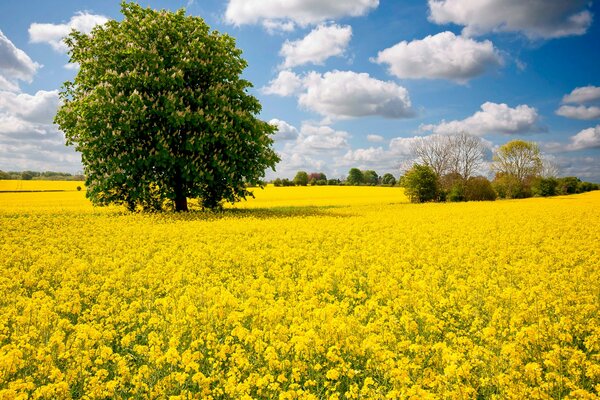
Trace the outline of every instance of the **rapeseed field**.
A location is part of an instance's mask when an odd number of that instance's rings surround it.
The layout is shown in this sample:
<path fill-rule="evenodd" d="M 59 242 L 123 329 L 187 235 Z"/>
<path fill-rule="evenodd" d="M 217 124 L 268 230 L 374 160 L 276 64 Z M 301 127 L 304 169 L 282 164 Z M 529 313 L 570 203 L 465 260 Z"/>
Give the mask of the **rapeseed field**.
<path fill-rule="evenodd" d="M 256 199 L 241 203 L 216 214 L 194 211 L 187 214 L 131 214 L 118 207 L 93 208 L 82 192 L 36 193 L 0 193 L 0 399 L 23 398 L 326 399 L 596 399 L 600 389 L 600 191 L 555 198 L 444 204 L 408 204 L 401 189 L 370 187 L 323 187 L 256 189 Z"/>

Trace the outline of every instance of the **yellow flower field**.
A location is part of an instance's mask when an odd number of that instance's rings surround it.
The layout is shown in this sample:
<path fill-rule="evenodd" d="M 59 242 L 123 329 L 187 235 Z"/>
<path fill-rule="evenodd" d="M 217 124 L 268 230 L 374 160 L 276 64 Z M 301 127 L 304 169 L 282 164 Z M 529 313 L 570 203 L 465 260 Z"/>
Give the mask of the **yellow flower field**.
<path fill-rule="evenodd" d="M 82 192 L 36 193 L 0 193 L 0 399 L 24 398 L 319 399 L 597 399 L 600 386 L 600 192 L 552 198 L 472 203 L 409 205 L 399 188 L 343 187 L 268 188 L 256 191 L 256 198 L 214 214 L 197 211 L 186 214 L 130 214 L 119 208 L 93 208 Z"/>

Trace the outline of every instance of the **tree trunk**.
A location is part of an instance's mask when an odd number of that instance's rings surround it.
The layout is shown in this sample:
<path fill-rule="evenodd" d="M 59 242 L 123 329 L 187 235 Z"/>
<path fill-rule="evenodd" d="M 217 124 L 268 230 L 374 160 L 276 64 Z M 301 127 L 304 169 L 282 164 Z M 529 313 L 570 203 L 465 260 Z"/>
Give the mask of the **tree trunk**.
<path fill-rule="evenodd" d="M 182 211 L 187 212 L 188 210 L 187 202 L 187 198 L 184 196 L 181 198 L 177 197 L 175 200 L 175 209 L 177 212 Z"/>
<path fill-rule="evenodd" d="M 181 169 L 177 168 L 175 176 L 175 211 L 179 212 L 183 211 L 184 213 L 188 211 L 187 201 L 187 197 L 183 185 L 183 179 L 181 175 Z"/>

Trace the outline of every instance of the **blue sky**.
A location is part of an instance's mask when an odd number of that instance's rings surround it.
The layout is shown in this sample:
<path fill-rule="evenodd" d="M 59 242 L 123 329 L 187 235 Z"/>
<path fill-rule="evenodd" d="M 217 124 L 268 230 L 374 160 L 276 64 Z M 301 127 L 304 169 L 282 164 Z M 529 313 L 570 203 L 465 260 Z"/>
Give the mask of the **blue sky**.
<path fill-rule="evenodd" d="M 351 167 L 374 169 L 380 174 L 391 172 L 397 176 L 412 160 L 410 145 L 419 137 L 465 131 L 482 138 L 490 150 L 513 139 L 536 140 L 547 157 L 560 167 L 560 173 L 600 182 L 600 35 L 598 2 L 582 0 L 541 1 L 491 0 L 484 2 L 473 0 L 287 0 L 169 1 L 147 0 L 138 3 L 154 8 L 187 9 L 188 14 L 203 17 L 213 29 L 233 35 L 249 64 L 244 76 L 254 84 L 253 93 L 263 104 L 262 118 L 279 126 L 274 148 L 283 157 L 275 172 L 269 172 L 267 177 L 292 177 L 297 170 L 322 171 L 331 177 L 343 177 Z M 70 64 L 61 38 L 72 28 L 87 31 L 109 19 L 121 19 L 119 1 L 0 1 L 0 170 L 55 170 L 75 172 L 82 170 L 78 153 L 64 145 L 63 135 L 51 122 L 59 103 L 57 94 L 63 82 L 72 79 L 78 70 Z"/>

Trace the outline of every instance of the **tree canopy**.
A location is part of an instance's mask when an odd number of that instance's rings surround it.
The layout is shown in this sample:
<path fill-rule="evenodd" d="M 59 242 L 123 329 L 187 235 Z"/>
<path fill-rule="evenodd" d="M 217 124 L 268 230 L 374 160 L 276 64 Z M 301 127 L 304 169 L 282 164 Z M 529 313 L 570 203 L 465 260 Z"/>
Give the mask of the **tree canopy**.
<path fill-rule="evenodd" d="M 498 173 L 509 175 L 514 177 L 517 181 L 522 183 L 527 177 L 534 177 L 540 174 L 543 166 L 541 154 L 539 147 L 535 142 L 531 142 L 520 140 L 513 140 L 499 147 L 495 153 L 493 159 L 493 169 Z"/>
<path fill-rule="evenodd" d="M 66 38 L 71 62 L 79 64 L 79 70 L 73 81 L 66 82 L 61 93 L 62 105 L 54 119 L 67 138 L 81 154 L 86 178 L 87 195 L 96 205 L 125 204 L 130 208 L 161 209 L 165 203 L 173 202 L 176 210 L 187 210 L 187 198 L 198 198 L 204 208 L 217 208 L 222 201 L 234 202 L 251 194 L 246 187 L 259 184 L 267 168 L 274 168 L 279 159 L 271 147 L 275 127 L 256 118 L 261 109 L 260 102 L 246 91 L 252 84 L 240 76 L 247 65 L 232 37 L 212 30 L 201 18 L 186 16 L 184 9 L 176 12 L 157 11 L 131 3 L 122 3 L 123 21 L 112 20 L 96 28 L 88 35 L 75 31 Z"/>

